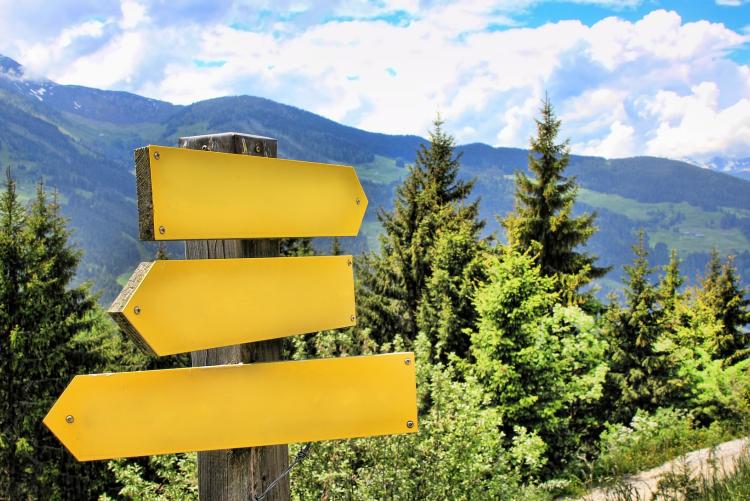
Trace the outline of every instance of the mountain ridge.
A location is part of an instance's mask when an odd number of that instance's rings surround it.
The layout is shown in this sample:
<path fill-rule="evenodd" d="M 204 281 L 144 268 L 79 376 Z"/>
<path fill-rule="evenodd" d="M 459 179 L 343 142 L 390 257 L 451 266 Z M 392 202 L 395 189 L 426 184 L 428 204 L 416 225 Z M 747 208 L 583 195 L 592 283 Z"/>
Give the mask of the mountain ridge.
<path fill-rule="evenodd" d="M 354 165 L 372 202 L 363 226 L 362 236 L 346 242 L 348 251 L 359 252 L 375 248 L 379 228 L 374 208 L 390 208 L 396 184 L 407 174 L 406 164 L 413 163 L 418 146 L 428 141 L 418 136 L 372 133 L 338 123 L 301 109 L 253 96 L 226 96 L 182 106 L 123 92 L 57 84 L 49 80 L 24 80 L 22 65 L 0 55 L 0 164 L 13 166 L 23 196 L 28 197 L 35 181 L 40 178 L 61 193 L 63 213 L 72 220 L 75 241 L 86 251 L 80 279 L 92 280 L 105 301 L 118 291 L 116 277 L 123 277 L 141 260 L 153 258 L 153 246 L 137 242 L 132 150 L 145 144 L 176 144 L 178 136 L 235 130 L 278 138 L 280 157 Z M 598 211 L 601 231 L 592 239 L 589 249 L 601 255 L 606 264 L 618 266 L 628 261 L 636 229 L 644 226 L 651 237 L 656 265 L 667 259 L 665 249 L 672 244 L 685 251 L 685 265 L 693 276 L 707 257 L 706 236 L 710 234 L 722 252 L 738 255 L 737 262 L 746 278 L 750 275 L 750 182 L 676 160 L 647 157 L 616 159 L 572 155 L 568 174 L 576 176 L 582 189 L 576 211 Z M 475 194 L 482 199 L 481 216 L 488 221 L 488 232 L 500 231 L 495 218 L 513 209 L 513 172 L 526 169 L 528 150 L 518 148 L 495 147 L 481 143 L 460 144 L 463 177 L 477 178 Z M 182 252 L 177 244 L 171 246 L 174 255 Z M 610 279 L 619 280 L 617 272 Z"/>

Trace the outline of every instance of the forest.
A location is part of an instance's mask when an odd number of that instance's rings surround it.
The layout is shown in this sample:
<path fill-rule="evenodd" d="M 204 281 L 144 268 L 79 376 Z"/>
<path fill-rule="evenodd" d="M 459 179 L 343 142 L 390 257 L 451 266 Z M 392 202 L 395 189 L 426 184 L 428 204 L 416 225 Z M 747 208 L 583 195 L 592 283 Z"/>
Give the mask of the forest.
<path fill-rule="evenodd" d="M 688 286 L 677 251 L 666 249 L 668 265 L 654 267 L 646 232 L 618 236 L 632 240 L 632 256 L 623 270 L 612 270 L 581 249 L 598 230 L 596 212 L 574 210 L 581 191 L 575 177 L 566 172 L 570 159 L 569 142 L 559 137 L 561 123 L 548 99 L 541 103 L 526 170 L 516 172 L 514 211 L 496 215 L 506 238 L 487 236 L 473 182 L 461 176 L 461 157 L 439 117 L 397 190 L 393 207 L 377 212 L 382 229 L 377 250 L 355 257 L 357 327 L 293 337 L 286 339 L 286 359 L 338 357 L 413 349 L 416 359 L 420 430 L 418 434 L 313 443 L 308 456 L 291 471 L 292 499 L 434 499 L 543 500 L 582 495 L 596 485 L 617 486 L 624 475 L 656 466 L 683 453 L 747 435 L 750 422 L 750 302 L 732 257 L 713 252 L 700 280 Z M 118 332 L 91 292 L 94 284 L 73 285 L 81 252 L 74 247 L 55 192 L 41 183 L 28 207 L 20 201 L 10 169 L 0 201 L 0 499 L 197 499 L 196 454 L 181 454 L 79 464 L 42 424 L 42 418 L 75 374 L 188 366 L 188 356 L 148 358 Z M 664 499 L 690 492 L 694 499 L 750 499 L 750 483 L 731 479 L 713 483 L 688 480 L 664 486 Z M 614 272 L 622 272 L 623 292 L 600 299 L 594 281 Z M 310 240 L 287 240 L 283 246 L 286 256 L 314 254 Z M 721 227 L 747 229 L 747 220 L 727 215 Z M 735 475 L 750 475 L 750 461 L 745 460 Z M 330 254 L 341 254 L 340 241 L 333 239 Z M 296 454 L 304 444 L 293 444 L 289 455 Z M 158 258 L 169 258 L 161 248 Z"/>

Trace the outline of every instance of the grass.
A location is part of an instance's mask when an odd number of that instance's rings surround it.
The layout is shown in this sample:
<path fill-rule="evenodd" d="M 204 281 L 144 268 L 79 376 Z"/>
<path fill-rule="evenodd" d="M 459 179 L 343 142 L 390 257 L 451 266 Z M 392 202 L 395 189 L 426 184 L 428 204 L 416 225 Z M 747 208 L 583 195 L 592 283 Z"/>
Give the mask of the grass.
<path fill-rule="evenodd" d="M 365 236 L 368 248 L 368 249 L 373 250 L 379 249 L 379 242 L 378 238 L 382 230 L 382 226 L 379 221 L 375 220 L 376 221 L 366 221 L 362 223 L 361 230 L 361 234 Z"/>
<path fill-rule="evenodd" d="M 376 183 L 383 184 L 388 184 L 399 181 L 407 175 L 408 171 L 405 167 L 398 167 L 395 160 L 380 155 L 376 155 L 373 161 L 365 164 L 361 164 L 356 166 L 357 173 L 365 180 Z"/>
<path fill-rule="evenodd" d="M 746 448 L 742 454 L 734 463 L 734 472 L 729 475 L 722 475 L 723 472 L 714 473 L 709 477 L 703 477 L 699 485 L 700 490 L 697 499 L 709 501 L 740 500 L 750 500 L 750 452 Z"/>
<path fill-rule="evenodd" d="M 713 446 L 741 435 L 743 431 L 716 422 L 706 428 L 696 426 L 688 414 L 668 409 L 661 409 L 654 415 L 640 414 L 636 416 L 630 426 L 610 427 L 602 438 L 602 452 L 593 467 L 593 477 L 599 481 L 604 481 L 656 467 L 674 458 L 694 450 Z"/>
<path fill-rule="evenodd" d="M 709 471 L 693 477 L 688 466 L 685 462 L 678 465 L 659 479 L 656 490 L 652 495 L 641 496 L 632 485 L 623 481 L 611 487 L 607 492 L 607 501 L 741 501 L 750 500 L 750 451 L 746 448 L 739 457 L 734 460 L 733 467 L 726 471 L 714 463 L 709 465 Z"/>
<path fill-rule="evenodd" d="M 725 253 L 750 250 L 750 243 L 738 228 L 722 229 L 720 223 L 723 216 L 728 213 L 744 217 L 750 216 L 750 210 L 721 208 L 714 211 L 705 210 L 686 203 L 645 203 L 613 194 L 607 194 L 580 188 L 578 200 L 595 208 L 605 209 L 623 215 L 640 224 L 648 231 L 651 246 L 661 242 L 669 248 L 675 248 L 683 255 L 695 252 L 708 252 L 714 247 Z"/>
<path fill-rule="evenodd" d="M 127 271 L 118 276 L 116 279 L 117 284 L 122 287 L 124 287 L 127 283 L 132 273 L 133 272 Z"/>

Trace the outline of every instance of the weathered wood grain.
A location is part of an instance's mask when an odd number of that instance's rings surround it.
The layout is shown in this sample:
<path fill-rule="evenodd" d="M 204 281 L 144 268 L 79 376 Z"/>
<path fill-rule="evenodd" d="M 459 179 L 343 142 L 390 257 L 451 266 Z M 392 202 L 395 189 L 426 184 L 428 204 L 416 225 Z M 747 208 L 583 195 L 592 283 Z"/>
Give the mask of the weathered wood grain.
<path fill-rule="evenodd" d="M 142 262 L 136 269 L 120 293 L 109 308 L 107 312 L 120 328 L 123 333 L 143 351 L 152 356 L 157 356 L 155 352 L 152 348 L 138 333 L 128 321 L 124 314 L 124 309 L 137 287 L 154 264 L 153 262 Z"/>
<path fill-rule="evenodd" d="M 198 468 L 200 499 L 208 501 L 246 501 L 261 493 L 288 466 L 288 446 L 275 446 L 203 452 L 198 454 Z M 260 239 L 256 240 L 208 240 L 186 241 L 186 259 L 204 259 L 250 257 L 275 257 L 280 255 L 279 240 Z M 192 149 L 205 149 L 211 151 L 272 157 L 277 157 L 277 140 L 269 138 L 237 133 L 223 133 L 179 138 L 179 146 Z M 227 364 L 281 360 L 283 339 L 191 352 L 191 358 L 193 367 Z M 265 499 L 271 501 L 285 501 L 290 499 L 289 480 L 287 476 L 283 481 L 279 482 Z M 257 402 L 258 412 L 263 412 L 263 408 L 274 402 Z"/>
<path fill-rule="evenodd" d="M 139 237 L 141 240 L 148 241 L 154 240 L 154 228 L 153 205 L 151 178 L 150 151 L 148 147 L 143 147 L 135 150 L 134 155 L 136 177 L 137 199 L 137 203 L 139 218 Z"/>

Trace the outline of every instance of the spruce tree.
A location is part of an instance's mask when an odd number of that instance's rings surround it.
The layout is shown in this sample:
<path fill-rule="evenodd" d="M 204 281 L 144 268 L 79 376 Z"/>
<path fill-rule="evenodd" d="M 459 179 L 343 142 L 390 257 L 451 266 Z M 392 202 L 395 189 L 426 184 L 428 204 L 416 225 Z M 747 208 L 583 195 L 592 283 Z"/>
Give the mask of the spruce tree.
<path fill-rule="evenodd" d="M 279 241 L 280 253 L 283 256 L 295 257 L 310 256 L 315 254 L 312 244 L 312 238 L 284 238 Z"/>
<path fill-rule="evenodd" d="M 680 291 L 685 279 L 681 274 L 679 266 L 680 262 L 677 251 L 673 249 L 670 254 L 670 259 L 668 263 L 664 268 L 664 274 L 660 282 L 657 290 L 658 300 L 661 305 L 665 328 L 674 331 L 678 326 L 686 323 L 687 319 L 680 318 L 679 306 L 684 299 L 684 295 Z"/>
<path fill-rule="evenodd" d="M 331 255 L 336 256 L 342 255 L 343 253 L 343 249 L 341 245 L 340 239 L 337 237 L 333 237 L 331 243 Z"/>
<path fill-rule="evenodd" d="M 733 257 L 729 256 L 723 264 L 719 258 L 717 250 L 713 248 L 707 268 L 706 275 L 701 282 L 701 287 L 698 292 L 698 301 L 715 321 L 720 322 L 720 326 L 713 344 L 713 358 L 725 360 L 728 365 L 750 356 L 750 336 L 743 328 L 750 323 L 750 300 L 747 289 L 741 287 L 733 261 Z"/>
<path fill-rule="evenodd" d="M 665 313 L 659 301 L 660 293 L 650 280 L 654 270 L 649 264 L 644 231 L 641 231 L 633 248 L 635 258 L 632 265 L 626 265 L 625 292 L 626 303 L 624 309 L 613 300 L 605 316 L 605 323 L 611 351 L 611 365 L 608 380 L 610 398 L 614 397 L 611 407 L 616 420 L 628 423 L 638 409 L 653 411 L 657 408 L 678 403 L 680 396 L 680 385 L 675 368 L 668 354 L 659 349 L 658 342 L 664 333 Z"/>
<path fill-rule="evenodd" d="M 414 165 L 410 167 L 408 175 L 397 189 L 393 211 L 379 211 L 378 217 L 383 226 L 380 253 L 369 256 L 360 262 L 358 307 L 361 324 L 372 332 L 373 338 L 382 343 L 400 335 L 409 342 L 415 340 L 419 327 L 419 311 L 426 285 L 432 274 L 432 255 L 437 235 L 450 224 L 460 226 L 462 220 L 468 224 L 476 242 L 483 224 L 478 221 L 478 201 L 467 203 L 474 182 L 458 179 L 460 156 L 455 154 L 455 141 L 442 127 L 443 123 L 438 116 L 430 133 L 430 146 L 420 145 Z"/>
<path fill-rule="evenodd" d="M 19 368 L 13 356 L 15 342 L 19 332 L 17 317 L 21 309 L 22 295 L 22 285 L 26 280 L 25 254 L 23 232 L 25 225 L 25 213 L 18 199 L 13 181 L 8 170 L 6 174 L 6 183 L 0 206 L 0 273 L 0 325 L 2 337 L 0 377 L 0 497 L 11 499 L 19 498 L 22 492 L 19 484 L 14 479 L 18 478 L 24 465 L 17 457 L 16 449 L 18 423 L 22 418 L 18 398 L 19 391 L 16 387 L 20 382 Z"/>
<path fill-rule="evenodd" d="M 564 176 L 570 157 L 568 140 L 561 143 L 556 142 L 562 122 L 556 118 L 550 99 L 545 96 L 541 110 L 541 119 L 535 119 L 537 131 L 536 137 L 531 138 L 528 167 L 534 177 L 516 171 L 515 181 L 516 187 L 514 211 L 500 222 L 506 229 L 509 244 L 524 252 L 538 245 L 538 259 L 544 276 L 555 276 L 558 280 L 558 288 L 572 298 L 575 294 L 568 294 L 566 288 L 574 293 L 586 283 L 607 273 L 610 269 L 596 266 L 597 257 L 575 249 L 584 245 L 595 232 L 595 213 L 572 217 L 572 211 L 577 195 L 578 187 L 575 179 Z"/>
<path fill-rule="evenodd" d="M 0 299 L 0 331 L 2 338 L 1 364 L 2 400 L 0 411 L 0 497 L 14 499 L 85 499 L 94 497 L 105 487 L 106 470 L 103 464 L 78 463 L 42 424 L 41 420 L 75 374 L 96 370 L 105 363 L 94 348 L 95 337 L 90 333 L 95 312 L 95 302 L 85 286 L 70 287 L 81 255 L 68 244 L 69 233 L 55 201 L 50 202 L 40 183 L 32 207 L 25 213 L 18 200 L 12 179 L 8 176 L 0 207 L 1 232 L 0 237 Z"/>

